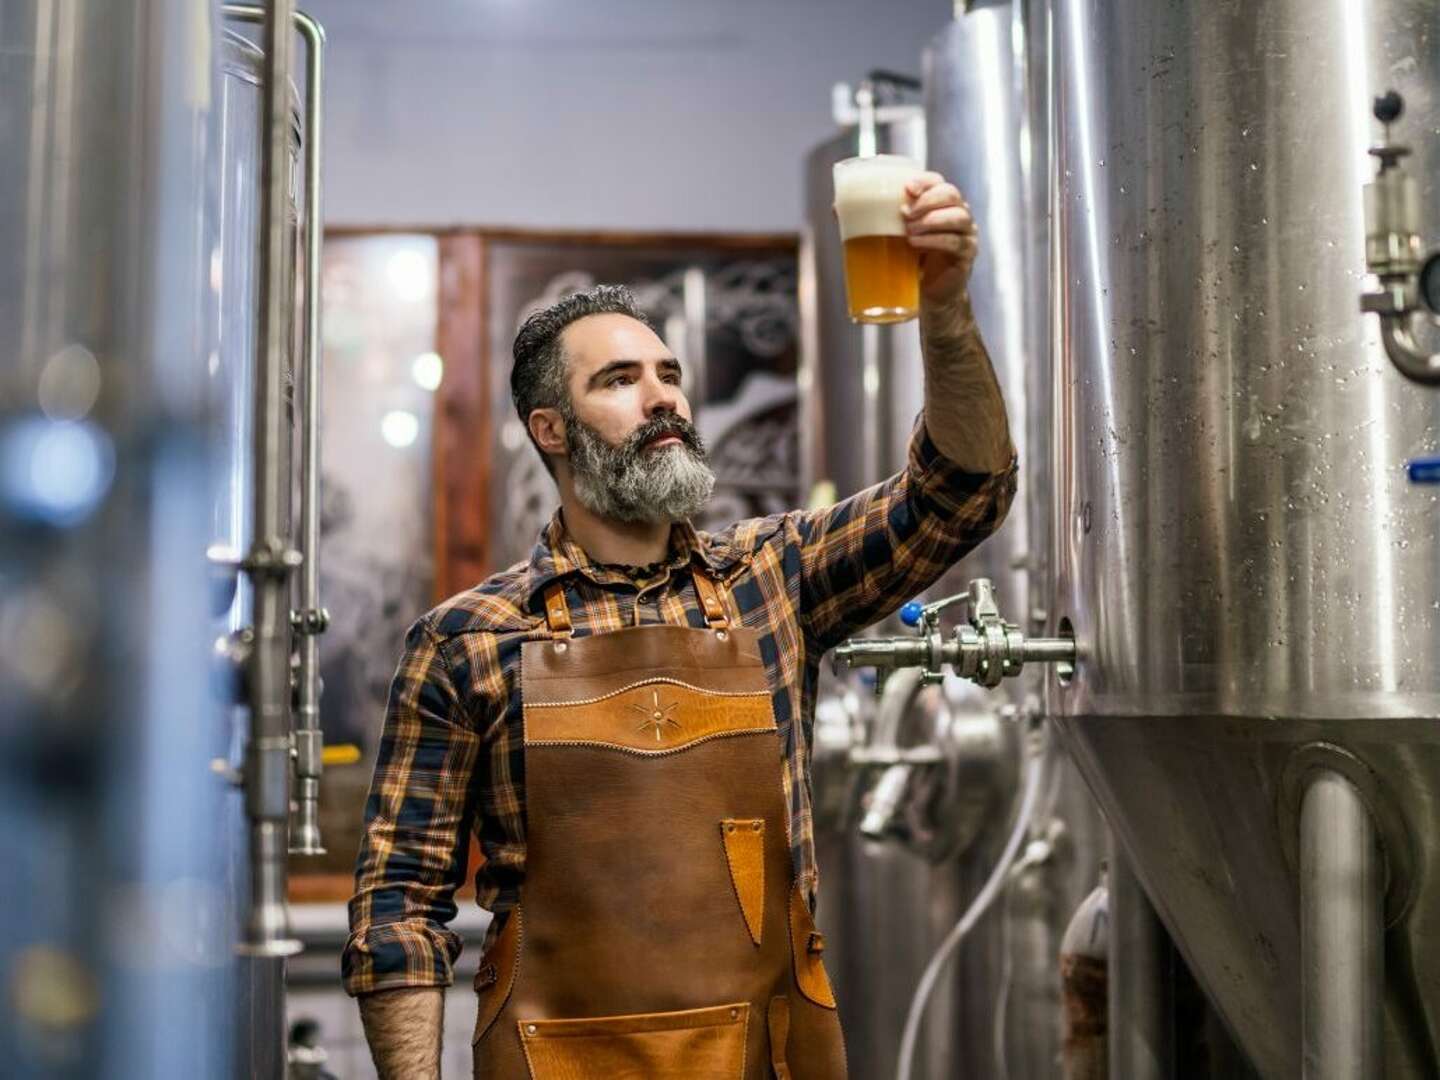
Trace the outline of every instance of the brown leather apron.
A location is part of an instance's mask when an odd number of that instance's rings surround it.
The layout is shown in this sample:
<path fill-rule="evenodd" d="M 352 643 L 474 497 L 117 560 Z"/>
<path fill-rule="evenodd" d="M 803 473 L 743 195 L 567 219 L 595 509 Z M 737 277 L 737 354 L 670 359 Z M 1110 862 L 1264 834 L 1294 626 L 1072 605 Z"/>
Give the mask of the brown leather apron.
<path fill-rule="evenodd" d="M 774 1076 L 787 1080 L 832 1080 L 846 1076 L 843 1042 L 833 994 L 820 957 L 824 945 L 793 878 L 777 731 L 756 631 L 731 624 L 716 584 L 697 569 L 694 580 L 710 629 L 646 626 L 576 639 L 560 585 L 545 596 L 550 638 L 523 644 L 522 669 L 527 815 L 527 867 L 519 901 L 479 968 L 474 1076 L 479 1080 L 733 1080 Z"/>

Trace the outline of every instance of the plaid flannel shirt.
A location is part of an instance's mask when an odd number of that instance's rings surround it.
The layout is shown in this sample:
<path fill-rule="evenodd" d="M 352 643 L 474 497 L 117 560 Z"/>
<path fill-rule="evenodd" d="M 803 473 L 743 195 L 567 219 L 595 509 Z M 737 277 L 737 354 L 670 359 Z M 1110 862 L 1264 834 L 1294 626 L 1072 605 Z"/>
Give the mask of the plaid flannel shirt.
<path fill-rule="evenodd" d="M 519 668 L 522 642 L 547 636 L 542 592 L 549 583 L 563 578 L 576 636 L 650 624 L 707 625 L 687 567 L 696 559 L 726 588 L 733 617 L 758 630 L 784 756 L 783 783 L 789 809 L 793 867 L 802 888 L 813 899 L 817 886 L 809 775 L 810 745 L 819 665 L 825 652 L 918 594 L 1001 524 L 1015 491 L 1015 465 L 997 474 L 970 474 L 943 458 L 918 424 L 906 470 L 833 506 L 748 520 L 712 536 L 678 524 L 672 531 L 670 557 L 645 577 L 593 562 L 565 532 L 558 512 L 529 559 L 438 605 L 410 627 L 391 689 L 365 817 L 342 966 L 345 987 L 351 995 L 396 987 L 447 986 L 462 942 L 446 925 L 457 912 L 453 895 L 464 879 L 472 829 L 483 857 L 476 876 L 478 902 L 497 916 L 492 935 L 520 894 L 526 861 L 524 760 Z"/>

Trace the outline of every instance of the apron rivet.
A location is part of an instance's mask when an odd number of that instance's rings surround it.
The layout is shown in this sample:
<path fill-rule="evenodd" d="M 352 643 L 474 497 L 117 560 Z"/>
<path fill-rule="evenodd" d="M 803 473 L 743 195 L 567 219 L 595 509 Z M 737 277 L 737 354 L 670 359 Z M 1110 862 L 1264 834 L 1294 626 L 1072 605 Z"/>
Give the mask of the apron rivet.
<path fill-rule="evenodd" d="M 728 634 L 725 630 L 717 631 L 717 639 L 723 641 L 728 639 Z"/>
<path fill-rule="evenodd" d="M 555 643 L 555 652 L 565 652 L 568 648 L 568 644 L 562 641 Z"/>
<path fill-rule="evenodd" d="M 735 830 L 735 827 L 733 823 L 731 823 L 726 825 L 726 831 L 732 834 Z"/>
<path fill-rule="evenodd" d="M 731 1008 L 730 1013 L 731 1019 L 737 1019 L 739 1015 L 739 1008 Z"/>
<path fill-rule="evenodd" d="M 762 830 L 763 825 L 763 821 L 758 820 L 753 823 L 752 827 L 754 831 L 758 832 Z"/>
<path fill-rule="evenodd" d="M 526 1029 L 528 1034 L 533 1035 L 537 1033 L 537 1027 L 533 1024 L 529 1024 Z"/>

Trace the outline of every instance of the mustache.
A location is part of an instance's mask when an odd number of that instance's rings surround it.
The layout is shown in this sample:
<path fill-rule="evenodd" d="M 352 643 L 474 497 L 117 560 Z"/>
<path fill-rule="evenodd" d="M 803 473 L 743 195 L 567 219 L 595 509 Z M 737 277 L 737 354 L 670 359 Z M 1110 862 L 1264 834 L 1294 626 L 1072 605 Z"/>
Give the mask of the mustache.
<path fill-rule="evenodd" d="M 674 436 L 693 452 L 701 454 L 705 452 L 703 441 L 694 425 L 677 414 L 661 413 L 647 421 L 628 436 L 620 449 L 628 453 L 640 451 L 653 440 L 668 436 Z"/>

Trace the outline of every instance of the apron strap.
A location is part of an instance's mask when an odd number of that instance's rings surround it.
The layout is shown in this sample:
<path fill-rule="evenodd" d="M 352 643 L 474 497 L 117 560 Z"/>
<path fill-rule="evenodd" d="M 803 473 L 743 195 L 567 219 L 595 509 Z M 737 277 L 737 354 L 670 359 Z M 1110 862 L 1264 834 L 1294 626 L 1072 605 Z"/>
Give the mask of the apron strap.
<path fill-rule="evenodd" d="M 718 585 L 702 571 L 695 569 L 693 575 L 696 591 L 708 625 L 715 630 L 728 630 L 730 622 Z M 545 591 L 545 607 L 547 624 L 553 638 L 568 638 L 573 636 L 573 625 L 564 594 L 564 583 L 558 581 L 551 584 Z"/>
<path fill-rule="evenodd" d="M 573 636 L 573 626 L 569 610 L 565 599 L 563 582 L 558 581 L 553 583 L 546 589 L 545 598 L 546 619 L 552 637 L 564 639 Z"/>
<path fill-rule="evenodd" d="M 698 598 L 710 628 L 718 631 L 727 630 L 730 624 L 718 585 L 704 572 L 697 567 L 693 569 L 693 578 Z"/>

